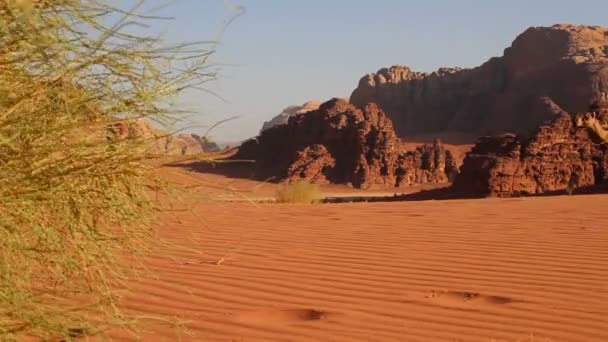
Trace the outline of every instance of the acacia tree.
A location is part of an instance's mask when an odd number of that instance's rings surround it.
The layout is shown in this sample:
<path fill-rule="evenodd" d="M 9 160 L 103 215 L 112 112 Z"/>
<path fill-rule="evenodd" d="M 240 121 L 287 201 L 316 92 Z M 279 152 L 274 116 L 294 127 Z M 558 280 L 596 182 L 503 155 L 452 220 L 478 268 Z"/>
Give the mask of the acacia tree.
<path fill-rule="evenodd" d="M 104 138 L 107 127 L 119 120 L 149 119 L 166 124 L 180 114 L 172 108 L 175 96 L 186 89 L 197 89 L 216 77 L 215 68 L 208 62 L 214 47 L 197 44 L 164 45 L 158 37 L 141 34 L 144 21 L 155 19 L 142 13 L 143 0 L 129 8 L 119 8 L 103 1 L 89 0 L 0 0 L 0 338 L 17 340 L 23 336 L 70 339 L 76 335 L 94 333 L 116 324 L 130 324 L 128 318 L 117 309 L 115 290 L 132 275 L 121 260 L 126 257 L 132 260 L 145 251 L 153 231 L 148 224 L 154 212 L 149 192 L 158 190 L 144 147 L 146 142 L 139 140 L 117 141 Z"/>

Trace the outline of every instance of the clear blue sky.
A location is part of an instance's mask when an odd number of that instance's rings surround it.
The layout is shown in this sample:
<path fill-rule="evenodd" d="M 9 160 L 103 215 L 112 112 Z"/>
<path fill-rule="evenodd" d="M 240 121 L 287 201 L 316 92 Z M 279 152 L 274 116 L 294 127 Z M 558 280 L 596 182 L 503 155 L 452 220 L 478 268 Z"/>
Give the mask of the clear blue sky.
<path fill-rule="evenodd" d="M 224 36 L 215 61 L 226 64 L 220 80 L 212 86 L 229 102 L 198 94 L 183 95 L 182 102 L 197 111 L 196 122 L 207 124 L 238 114 L 240 119 L 220 126 L 211 134 L 217 141 L 233 141 L 256 135 L 263 121 L 271 118 L 285 107 L 311 100 L 323 101 L 333 97 L 348 97 L 362 76 L 383 67 L 399 64 L 407 65 L 418 71 L 431 71 L 442 66 L 475 67 L 493 56 L 500 56 L 516 36 L 530 26 L 547 26 L 557 23 L 608 25 L 608 0 L 513 0 L 503 1 L 447 0 L 187 0 L 178 0 L 161 13 L 174 16 L 177 20 L 160 24 L 171 42 L 212 39 L 216 37 L 225 21 L 236 13 L 229 5 L 243 5 L 247 12 L 230 26 Z"/>

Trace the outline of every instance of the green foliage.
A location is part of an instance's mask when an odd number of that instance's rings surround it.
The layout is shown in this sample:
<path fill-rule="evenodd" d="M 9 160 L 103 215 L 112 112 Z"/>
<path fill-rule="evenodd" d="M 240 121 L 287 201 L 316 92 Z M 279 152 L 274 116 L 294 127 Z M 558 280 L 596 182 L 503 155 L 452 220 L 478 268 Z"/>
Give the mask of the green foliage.
<path fill-rule="evenodd" d="M 312 204 L 320 202 L 322 198 L 322 194 L 320 188 L 317 184 L 312 184 L 308 182 L 304 181 L 299 182 L 283 186 L 277 191 L 276 196 L 276 202 L 281 203 L 297 203 Z"/>
<path fill-rule="evenodd" d="M 163 46 L 157 38 L 137 35 L 128 29 L 146 17 L 139 14 L 142 3 L 131 9 L 119 9 L 95 0 L 36 1 L 32 0 L 0 0 L 0 339 L 20 339 L 25 336 L 47 339 L 63 338 L 69 340 L 81 333 L 94 333 L 117 324 L 126 326 L 131 322 L 116 309 L 116 290 L 134 275 L 131 262 L 125 263 L 123 258 L 137 260 L 147 249 L 154 232 L 148 225 L 155 210 L 149 196 L 163 187 L 153 176 L 152 157 L 145 152 L 146 141 L 135 139 L 119 141 L 107 138 L 107 127 L 117 122 L 146 118 L 167 125 L 180 113 L 175 111 L 171 101 L 180 91 L 197 87 L 214 78 L 215 72 L 207 66 L 211 52 L 192 45 Z"/>

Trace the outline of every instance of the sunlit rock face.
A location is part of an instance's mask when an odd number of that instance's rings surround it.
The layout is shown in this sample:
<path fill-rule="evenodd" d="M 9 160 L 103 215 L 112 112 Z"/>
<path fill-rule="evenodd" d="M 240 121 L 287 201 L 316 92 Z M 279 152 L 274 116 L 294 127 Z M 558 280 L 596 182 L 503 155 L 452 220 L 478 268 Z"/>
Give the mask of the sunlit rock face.
<path fill-rule="evenodd" d="M 432 73 L 416 72 L 405 66 L 395 66 L 364 76 L 350 98 L 350 102 L 359 107 L 371 102 L 376 103 L 389 115 L 399 136 L 404 137 L 414 134 L 424 134 L 449 131 L 473 133 L 478 135 L 508 133 L 532 134 L 541 123 L 553 119 L 550 112 L 537 110 L 541 99 L 549 99 L 567 112 L 574 113 L 585 111 L 590 103 L 598 99 L 602 92 L 608 92 L 608 29 L 594 26 L 556 25 L 551 27 L 533 27 L 520 34 L 504 52 L 503 57 L 496 57 L 473 69 L 444 68 Z"/>

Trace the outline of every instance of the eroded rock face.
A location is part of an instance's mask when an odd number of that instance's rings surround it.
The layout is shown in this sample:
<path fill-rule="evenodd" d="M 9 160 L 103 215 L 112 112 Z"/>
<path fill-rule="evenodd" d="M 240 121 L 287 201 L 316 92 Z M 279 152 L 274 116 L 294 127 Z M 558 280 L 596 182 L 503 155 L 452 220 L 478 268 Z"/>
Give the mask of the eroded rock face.
<path fill-rule="evenodd" d="M 287 176 L 285 180 L 288 183 L 296 182 L 303 179 L 318 184 L 325 184 L 329 183 L 329 179 L 332 169 L 336 166 L 336 162 L 324 145 L 315 144 L 317 145 L 308 146 L 301 151 L 297 151 L 294 162 L 289 167 L 287 171 Z"/>
<path fill-rule="evenodd" d="M 120 139 L 141 139 L 145 140 L 148 147 L 148 151 L 152 153 L 175 155 L 191 155 L 206 152 L 215 152 L 220 150 L 218 145 L 204 137 L 199 136 L 195 134 L 189 134 L 169 135 L 164 131 L 159 129 L 153 128 L 147 120 L 143 119 L 138 119 L 131 122 L 119 122 L 113 125 L 109 130 L 112 137 Z"/>
<path fill-rule="evenodd" d="M 566 113 L 562 113 L 549 123 L 538 128 L 531 138 L 525 139 L 513 134 L 480 138 L 477 143 L 467 155 L 454 184 L 454 189 L 461 193 L 505 197 L 540 194 L 589 187 L 606 182 L 608 171 L 608 158 L 606 145 L 596 140 L 586 128 L 574 126 L 574 117 Z"/>
<path fill-rule="evenodd" d="M 281 113 L 277 115 L 269 121 L 264 122 L 261 132 L 265 130 L 278 125 L 282 125 L 287 124 L 289 118 L 293 116 L 302 114 L 318 109 L 321 103 L 317 101 L 309 101 L 300 106 L 291 106 L 284 109 Z"/>
<path fill-rule="evenodd" d="M 432 144 L 427 144 L 417 147 L 414 151 L 410 151 L 400 154 L 395 173 L 397 177 L 396 186 L 426 183 L 443 183 L 452 182 L 458 173 L 458 168 L 451 152 L 444 147 L 438 139 Z"/>
<path fill-rule="evenodd" d="M 432 148 L 424 147 L 408 156 L 395 133 L 391 121 L 377 105 L 371 103 L 359 108 L 341 99 L 333 99 L 321 105 L 319 109 L 303 115 L 292 116 L 286 125 L 276 126 L 262 132 L 259 136 L 244 143 L 234 158 L 256 160 L 256 176 L 265 179 L 272 178 L 289 182 L 301 179 L 306 179 L 317 182 L 329 182 L 339 184 L 350 184 L 358 188 L 368 188 L 374 186 L 390 186 L 410 184 L 424 179 L 433 182 L 445 181 L 447 177 L 438 174 L 450 168 L 451 163 L 447 154 L 440 144 Z M 416 173 L 415 168 L 426 169 L 429 176 L 405 177 L 411 173 Z"/>
<path fill-rule="evenodd" d="M 527 30 L 515 39 L 511 47 L 505 49 L 504 56 L 493 58 L 475 69 L 444 68 L 432 73 L 415 72 L 405 66 L 394 66 L 363 77 L 349 99 L 357 107 L 374 101 L 391 117 L 399 136 L 450 131 L 473 133 L 481 135 L 511 132 L 529 135 L 542 123 L 553 118 L 553 111 L 538 111 L 539 99 L 549 98 L 566 111 L 572 113 L 586 111 L 589 103 L 599 98 L 600 94 L 608 91 L 608 29 L 600 27 L 567 25 L 557 25 L 550 27 L 535 27 Z"/>

